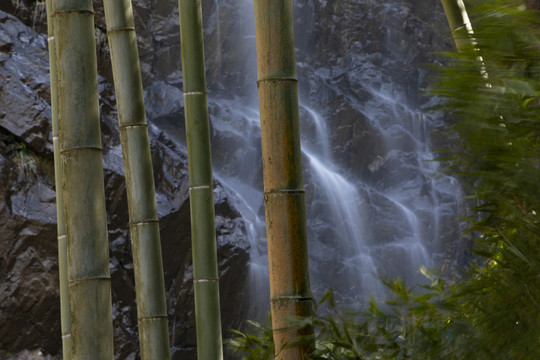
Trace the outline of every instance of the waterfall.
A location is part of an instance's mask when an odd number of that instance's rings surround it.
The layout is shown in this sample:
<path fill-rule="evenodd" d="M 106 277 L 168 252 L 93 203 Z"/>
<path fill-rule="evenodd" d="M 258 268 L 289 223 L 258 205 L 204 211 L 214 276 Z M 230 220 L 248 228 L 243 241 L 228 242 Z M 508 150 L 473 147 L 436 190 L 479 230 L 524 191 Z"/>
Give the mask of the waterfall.
<path fill-rule="evenodd" d="M 432 100 L 420 99 L 420 83 L 426 73 L 414 65 L 414 59 L 421 51 L 420 38 L 427 28 L 413 12 L 416 2 L 391 0 L 382 5 L 374 2 L 342 1 L 330 4 L 325 1 L 297 1 L 295 12 L 295 24 L 300 102 L 301 136 L 308 231 L 308 242 L 312 290 L 317 298 L 332 287 L 344 302 L 364 301 L 373 294 L 381 296 L 384 292 L 379 276 L 403 277 L 410 283 L 424 280 L 418 273 L 419 267 L 437 268 L 454 255 L 445 252 L 459 235 L 458 215 L 461 192 L 456 180 L 440 173 L 436 155 L 431 151 L 430 134 L 441 118 L 424 110 Z M 259 288 L 252 292 L 258 299 L 262 294 L 260 282 L 267 276 L 262 197 L 260 193 L 252 201 L 249 224 L 257 224 L 252 241 L 252 278 Z M 256 130 L 242 127 L 242 140 L 259 130 L 258 120 L 249 122 Z M 250 188 L 262 192 L 262 181 L 259 175 L 251 178 Z M 235 187 L 230 194 L 244 199 L 243 189 Z M 251 169 L 261 172 L 261 167 L 249 165 Z M 256 108 L 252 108 L 248 117 L 255 116 Z M 335 44 L 341 42 L 344 53 Z M 259 154 L 259 148 L 249 151 Z"/>
<path fill-rule="evenodd" d="M 379 280 L 380 276 L 402 277 L 411 282 L 423 281 L 417 270 L 422 266 L 437 268 L 453 259 L 452 244 L 459 236 L 460 187 L 453 177 L 441 174 L 430 143 L 431 132 L 442 121 L 439 115 L 424 110 L 436 100 L 420 95 L 422 83 L 426 73 L 416 65 L 432 51 L 421 42 L 441 32 L 427 23 L 433 18 L 431 9 L 423 20 L 415 12 L 420 11 L 416 0 L 389 0 L 382 4 L 373 1 L 343 0 L 336 2 L 317 0 L 300 0 L 295 3 L 295 25 L 299 90 L 301 142 L 306 205 L 311 286 L 316 298 L 332 287 L 343 303 L 361 303 L 373 295 L 384 295 L 384 287 Z M 246 291 L 252 304 L 251 318 L 265 316 L 269 308 L 268 271 L 264 214 L 259 114 L 257 101 L 253 1 L 242 0 L 233 4 L 229 1 L 215 0 L 213 18 L 229 22 L 222 26 L 214 24 L 212 44 L 219 44 L 218 53 L 220 75 L 209 76 L 209 108 L 212 127 L 212 145 L 214 172 L 243 218 L 251 244 L 249 285 Z"/>

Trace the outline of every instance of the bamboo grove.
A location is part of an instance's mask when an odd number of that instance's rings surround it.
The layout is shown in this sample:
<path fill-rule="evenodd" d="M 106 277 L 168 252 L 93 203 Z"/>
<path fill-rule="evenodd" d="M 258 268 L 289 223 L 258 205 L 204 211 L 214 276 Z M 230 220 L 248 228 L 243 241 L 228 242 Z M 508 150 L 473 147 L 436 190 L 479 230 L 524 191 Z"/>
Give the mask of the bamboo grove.
<path fill-rule="evenodd" d="M 112 305 L 104 190 L 94 30 L 93 0 L 47 0 L 52 115 L 57 204 L 63 355 L 64 359 L 113 359 Z M 304 199 L 301 171 L 298 124 L 298 114 L 292 21 L 292 1 L 256 1 L 257 43 L 259 62 L 276 47 L 285 53 L 283 59 L 275 57 L 268 66 L 259 68 L 259 89 L 264 156 L 268 158 L 276 156 L 282 164 L 275 168 L 265 161 L 265 197 L 268 229 L 272 292 L 272 310 L 281 359 L 304 359 L 310 346 L 284 348 L 299 334 L 287 330 L 287 316 L 309 316 L 311 309 L 307 256 Z M 136 288 L 139 336 L 142 359 L 170 359 L 170 349 L 155 189 L 131 0 L 103 0 L 112 64 L 125 173 Z M 223 359 L 222 348 L 210 141 L 204 61 L 201 0 L 179 0 L 184 93 L 190 188 L 196 324 L 199 359 Z M 277 259 L 282 256 L 288 260 L 283 271 L 278 271 Z M 282 217 L 276 210 L 283 206 L 288 209 Z M 273 35 L 268 43 L 264 38 L 265 34 Z"/>
<path fill-rule="evenodd" d="M 62 339 L 64 359 L 113 359 L 112 305 L 102 160 L 93 4 L 92 0 L 47 0 L 53 141 L 57 200 Z M 298 99 L 292 9 L 292 0 L 254 0 L 257 54 L 257 82 L 260 111 L 265 211 L 269 264 L 271 307 L 274 349 L 277 359 L 296 360 L 309 358 L 314 345 L 311 326 L 290 327 L 290 318 L 312 317 L 313 301 L 311 294 L 308 266 L 305 206 L 300 147 Z M 154 179 L 132 7 L 130 0 L 103 0 L 114 80 L 128 201 L 129 221 L 134 266 L 141 359 L 170 359 L 170 350 L 162 259 Z M 219 295 L 219 281 L 217 259 L 209 121 L 206 84 L 201 0 L 179 0 L 181 55 L 188 161 L 196 326 L 198 359 L 218 360 L 223 358 Z M 442 0 L 457 49 L 462 52 L 475 46 L 470 23 L 462 0 Z M 295 341 L 302 337 L 309 340 L 301 342 Z"/>

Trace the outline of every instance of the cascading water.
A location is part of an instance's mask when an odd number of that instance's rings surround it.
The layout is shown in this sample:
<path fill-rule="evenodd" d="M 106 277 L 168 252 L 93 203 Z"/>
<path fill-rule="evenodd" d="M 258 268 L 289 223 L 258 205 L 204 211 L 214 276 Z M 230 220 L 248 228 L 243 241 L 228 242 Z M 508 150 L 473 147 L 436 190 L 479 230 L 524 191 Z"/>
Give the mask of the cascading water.
<path fill-rule="evenodd" d="M 383 294 L 383 287 L 378 279 L 381 275 L 400 276 L 410 281 L 422 280 L 417 274 L 419 266 L 437 267 L 452 260 L 456 254 L 452 247 L 459 234 L 458 220 L 460 187 L 452 177 L 437 175 L 439 165 L 430 149 L 430 134 L 440 119 L 423 111 L 431 99 L 419 95 L 425 72 L 415 66 L 435 50 L 423 43 L 439 32 L 435 25 L 430 25 L 434 8 L 424 10 L 420 0 L 397 1 L 343 0 L 331 2 L 320 0 L 298 0 L 295 4 L 295 25 L 300 103 L 301 134 L 306 202 L 311 283 L 316 299 L 332 286 L 343 302 L 365 301 L 371 294 Z M 214 68 L 209 70 L 209 104 L 211 121 L 214 173 L 243 217 L 251 244 L 251 272 L 248 292 L 252 299 L 252 316 L 265 315 L 269 307 L 259 116 L 256 95 L 255 44 L 252 1 L 214 0 L 214 25 L 222 19 L 235 19 L 223 26 L 215 25 L 209 42 L 212 46 L 208 61 Z"/>

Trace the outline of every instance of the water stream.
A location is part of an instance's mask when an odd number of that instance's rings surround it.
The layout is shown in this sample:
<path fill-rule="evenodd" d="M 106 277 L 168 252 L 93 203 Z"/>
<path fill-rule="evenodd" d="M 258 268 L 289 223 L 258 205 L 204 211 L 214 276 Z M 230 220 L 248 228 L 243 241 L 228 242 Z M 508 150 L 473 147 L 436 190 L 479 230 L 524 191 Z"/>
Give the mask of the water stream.
<path fill-rule="evenodd" d="M 320 0 L 298 0 L 295 5 L 295 24 L 300 102 L 301 140 L 306 203 L 311 284 L 315 297 L 319 298 L 332 287 L 344 303 L 360 303 L 374 294 L 384 295 L 379 276 L 405 277 L 410 283 L 423 280 L 417 271 L 420 266 L 439 267 L 454 255 L 448 250 L 459 233 L 460 189 L 454 178 L 439 174 L 439 165 L 431 149 L 430 134 L 441 118 L 423 110 L 429 100 L 419 99 L 420 83 L 425 74 L 412 63 L 420 48 L 418 44 L 425 29 L 417 33 L 403 28 L 409 22 L 419 29 L 424 25 L 411 13 L 416 1 L 387 0 L 383 5 L 373 1 L 342 0 L 333 4 Z M 214 0 L 214 22 L 232 17 L 234 10 L 243 14 L 235 20 L 243 25 L 234 24 L 238 33 L 222 35 L 234 25 L 217 26 L 218 39 L 213 42 L 220 51 L 209 62 L 220 65 L 219 78 L 210 78 L 210 83 L 223 81 L 214 92 L 209 88 L 209 106 L 211 119 L 214 173 L 243 217 L 251 244 L 249 294 L 253 305 L 252 316 L 264 316 L 269 308 L 268 271 L 264 214 L 259 115 L 257 101 L 254 27 L 252 1 Z M 233 81 L 239 90 L 232 91 Z"/>

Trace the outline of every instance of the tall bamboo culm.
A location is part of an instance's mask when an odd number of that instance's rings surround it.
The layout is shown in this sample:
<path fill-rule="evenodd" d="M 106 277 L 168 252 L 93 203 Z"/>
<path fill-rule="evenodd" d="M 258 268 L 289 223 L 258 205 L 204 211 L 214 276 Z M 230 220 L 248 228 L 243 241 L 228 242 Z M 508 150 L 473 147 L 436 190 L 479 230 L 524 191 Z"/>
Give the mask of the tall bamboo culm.
<path fill-rule="evenodd" d="M 473 31 L 463 0 L 441 0 L 452 34 L 457 50 L 461 52 L 475 47 L 473 36 Z"/>
<path fill-rule="evenodd" d="M 62 185 L 67 237 L 69 300 L 71 320 L 71 359 L 98 359 L 102 360 L 113 359 L 113 343 L 112 310 L 107 229 L 98 100 L 97 66 L 94 36 L 94 17 L 91 0 L 53 0 L 52 5 L 52 16 L 55 36 L 59 127 L 59 137 L 62 172 Z"/>
<path fill-rule="evenodd" d="M 305 199 L 302 176 L 299 128 L 299 118 L 292 10 L 291 0 L 254 0 L 255 15 L 259 102 L 260 112 L 264 186 L 264 194 L 269 264 L 272 323 L 276 355 L 276 359 L 305 359 L 312 344 L 290 346 L 301 335 L 308 335 L 312 333 L 312 328 L 298 329 L 290 328 L 289 318 L 310 316 L 312 312 L 312 300 L 309 281 L 305 211 Z"/>
<path fill-rule="evenodd" d="M 465 7 L 463 0 L 441 0 L 457 50 L 461 53 L 465 53 L 473 51 L 479 66 L 479 72 L 482 77 L 488 81 L 489 78 L 485 63 L 478 48 L 474 36 L 474 32 Z M 486 81 L 486 87 L 491 87 L 490 83 Z"/>
<path fill-rule="evenodd" d="M 180 18 L 181 50 L 186 131 L 188 152 L 188 166 L 190 186 L 190 205 L 195 304 L 197 347 L 198 360 L 218 360 L 223 358 L 219 293 L 216 241 L 214 219 L 213 185 L 209 128 L 202 28 L 202 12 L 200 0 L 179 0 Z"/>
<path fill-rule="evenodd" d="M 62 347 L 63 360 L 71 360 L 71 355 L 70 319 L 69 306 L 67 271 L 67 247 L 65 221 L 63 205 L 62 178 L 62 173 L 60 161 L 60 151 L 58 135 L 58 108 L 57 85 L 56 63 L 55 54 L 54 31 L 52 21 L 52 0 L 46 0 L 48 39 L 49 60 L 50 74 L 50 86 L 51 104 L 52 130 L 54 157 L 55 187 L 56 191 L 57 221 L 58 263 L 59 271 L 59 285 L 60 299 L 61 321 Z"/>
<path fill-rule="evenodd" d="M 117 103 L 119 124 L 127 189 L 128 206 L 136 288 L 138 323 L 141 352 L 142 360 L 170 359 L 170 353 L 166 301 L 158 218 L 149 137 L 144 105 L 142 84 L 131 0 L 104 0 L 104 6 Z"/>

